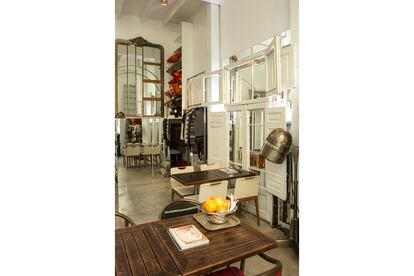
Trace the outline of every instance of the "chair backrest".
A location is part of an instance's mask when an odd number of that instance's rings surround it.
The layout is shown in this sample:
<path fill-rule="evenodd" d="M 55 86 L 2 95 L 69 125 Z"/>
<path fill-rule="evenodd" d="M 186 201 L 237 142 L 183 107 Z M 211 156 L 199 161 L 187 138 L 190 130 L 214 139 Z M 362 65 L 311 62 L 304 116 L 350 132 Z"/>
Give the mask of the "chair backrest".
<path fill-rule="evenodd" d="M 180 199 L 171 202 L 164 208 L 160 215 L 160 220 L 165 219 L 177 217 L 191 214 L 195 214 L 200 212 L 199 208 L 199 204 L 197 201 L 189 199 Z"/>
<path fill-rule="evenodd" d="M 161 145 L 153 145 L 151 148 L 151 152 L 153 155 L 157 155 L 161 154 Z"/>
<path fill-rule="evenodd" d="M 188 166 L 186 167 L 174 167 L 170 169 L 170 175 L 178 174 L 183 173 L 195 172 L 193 166 Z M 172 186 L 177 185 L 175 184 L 180 184 L 179 182 L 174 179 L 170 177 L 170 182 Z"/>
<path fill-rule="evenodd" d="M 170 173 L 171 175 L 176 174 L 185 173 L 194 172 L 194 170 L 193 166 L 188 166 L 184 167 L 174 167 L 170 169 Z"/>
<path fill-rule="evenodd" d="M 132 226 L 136 225 L 132 219 L 126 215 L 118 212 L 115 212 L 115 217 L 121 218 L 121 219 L 124 223 L 124 225 L 125 227 Z"/>
<path fill-rule="evenodd" d="M 135 146 L 128 145 L 125 149 L 125 156 L 136 156 L 140 154 L 140 146 L 138 145 L 133 145 Z"/>
<path fill-rule="evenodd" d="M 219 196 L 225 199 L 226 198 L 228 181 L 220 181 L 222 182 L 208 183 L 200 185 L 198 200 L 201 203 L 209 199 L 210 197 L 215 196 Z"/>
<path fill-rule="evenodd" d="M 142 145 L 141 148 L 141 154 L 144 155 L 150 155 L 154 154 L 152 152 L 152 146 L 150 145 Z"/>
<path fill-rule="evenodd" d="M 213 164 L 202 164 L 200 165 L 200 169 L 201 171 L 212 170 L 222 168 L 221 164 L 219 163 L 215 163 Z"/>
<path fill-rule="evenodd" d="M 237 198 L 244 198 L 248 197 L 257 196 L 259 191 L 260 176 L 252 176 L 254 177 L 241 178 L 237 178 L 235 184 L 234 196 Z"/>

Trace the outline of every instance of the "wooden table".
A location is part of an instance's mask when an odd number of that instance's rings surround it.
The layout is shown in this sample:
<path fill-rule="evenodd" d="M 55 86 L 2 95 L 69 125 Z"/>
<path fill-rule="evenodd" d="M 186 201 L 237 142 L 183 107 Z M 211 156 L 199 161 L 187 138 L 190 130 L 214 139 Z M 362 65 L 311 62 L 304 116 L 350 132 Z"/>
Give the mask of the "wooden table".
<path fill-rule="evenodd" d="M 191 215 L 179 217 L 135 226 L 116 230 L 115 237 L 115 263 L 116 275 L 120 276 L 143 275 L 201 275 L 208 272 L 225 266 L 277 247 L 276 241 L 267 236 L 243 222 L 239 225 L 235 227 L 214 231 L 205 230 Z M 181 226 L 193 223 L 210 241 L 208 245 L 183 251 L 179 251 L 174 242 L 167 232 L 168 228 Z"/>
<path fill-rule="evenodd" d="M 245 177 L 255 176 L 255 173 L 250 171 L 242 171 L 238 173 L 228 174 L 224 172 L 219 169 L 214 170 L 198 171 L 187 173 L 175 174 L 170 176 L 182 184 L 186 186 L 199 185 L 207 183 L 216 182 L 233 179 Z"/>

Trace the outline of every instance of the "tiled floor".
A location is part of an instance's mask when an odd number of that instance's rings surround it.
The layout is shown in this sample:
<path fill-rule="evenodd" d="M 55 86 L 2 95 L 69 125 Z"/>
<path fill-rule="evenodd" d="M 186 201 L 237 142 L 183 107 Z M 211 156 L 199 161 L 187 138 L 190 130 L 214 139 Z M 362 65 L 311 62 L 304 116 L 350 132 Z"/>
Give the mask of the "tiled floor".
<path fill-rule="evenodd" d="M 157 167 L 145 166 L 147 167 L 125 169 L 120 161 L 118 161 L 118 183 L 116 187 L 116 210 L 127 215 L 133 219 L 135 223 L 140 224 L 158 220 L 162 208 L 169 203 L 171 194 L 169 178 L 162 176 L 159 172 Z M 294 276 L 299 275 L 298 263 L 299 263 L 298 257 L 292 248 L 277 248 L 267 252 L 267 254 L 280 260 L 283 265 L 283 276 Z M 271 227 L 268 223 L 261 221 L 260 228 L 256 223 L 255 217 L 243 211 L 240 219 L 259 230 L 267 235 L 276 239 L 284 239 L 285 235 L 281 232 Z M 246 275 L 254 275 L 269 269 L 272 265 L 257 256 L 246 259 L 245 271 Z"/>

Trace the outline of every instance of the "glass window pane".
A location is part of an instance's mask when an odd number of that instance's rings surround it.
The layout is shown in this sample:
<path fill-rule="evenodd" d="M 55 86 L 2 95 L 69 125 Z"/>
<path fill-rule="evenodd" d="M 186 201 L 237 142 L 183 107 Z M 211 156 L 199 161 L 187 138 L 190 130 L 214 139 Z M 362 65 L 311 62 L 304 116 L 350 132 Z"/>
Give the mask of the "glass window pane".
<path fill-rule="evenodd" d="M 266 72 L 265 63 L 264 59 L 260 59 L 262 60 L 255 61 L 253 70 L 254 72 L 254 99 L 266 97 Z"/>
<path fill-rule="evenodd" d="M 137 107 L 136 74 L 136 63 L 135 48 L 137 48 L 133 45 L 129 45 L 128 48 L 128 52 L 127 67 L 128 71 L 127 76 L 127 80 L 128 84 L 126 92 L 127 94 L 126 99 L 126 103 L 125 107 L 126 111 L 126 115 L 131 116 L 136 116 L 137 114 Z"/>
<path fill-rule="evenodd" d="M 161 76 L 160 67 L 161 66 L 153 65 L 144 64 L 144 75 L 143 73 L 144 79 L 153 80 L 160 80 L 160 74 Z"/>
<path fill-rule="evenodd" d="M 147 47 L 143 47 L 144 57 L 144 62 L 149 62 L 160 63 L 161 54 L 159 48 Z"/>
<path fill-rule="evenodd" d="M 237 91 L 241 96 L 241 100 L 248 100 L 252 98 L 252 68 L 253 67 L 249 66 L 247 67 L 239 70 L 237 75 L 236 86 Z"/>
<path fill-rule="evenodd" d="M 231 70 L 230 76 L 231 86 L 231 93 L 230 91 L 231 102 L 235 102 L 252 99 L 252 68 L 251 64 L 248 64 Z"/>
<path fill-rule="evenodd" d="M 265 164 L 264 157 L 260 155 L 261 148 L 265 138 L 264 117 L 264 112 L 263 108 L 258 110 L 251 110 L 249 113 L 249 118 L 250 148 L 249 146 L 250 152 L 250 166 L 260 168 L 264 168 Z"/>
<path fill-rule="evenodd" d="M 160 116 L 161 114 L 161 102 L 159 101 L 144 101 L 144 116 Z"/>
<path fill-rule="evenodd" d="M 161 84 L 159 83 L 144 83 L 144 97 L 147 98 L 160 98 L 161 96 Z"/>
<path fill-rule="evenodd" d="M 230 130 L 229 137 L 230 141 L 229 158 L 230 162 L 241 164 L 242 164 L 242 150 L 243 152 L 242 145 L 242 112 L 240 111 L 236 111 L 234 112 L 230 112 L 229 128 Z"/>

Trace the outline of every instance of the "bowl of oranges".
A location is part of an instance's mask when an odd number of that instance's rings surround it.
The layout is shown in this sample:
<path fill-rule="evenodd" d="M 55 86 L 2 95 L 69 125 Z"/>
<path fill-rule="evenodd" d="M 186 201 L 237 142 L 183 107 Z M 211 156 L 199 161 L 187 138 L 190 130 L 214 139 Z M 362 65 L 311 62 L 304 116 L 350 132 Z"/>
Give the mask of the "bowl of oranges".
<path fill-rule="evenodd" d="M 218 196 L 212 196 L 211 198 L 200 204 L 200 208 L 202 212 L 206 215 L 209 222 L 217 224 L 222 224 L 228 221 L 233 214 L 237 211 L 237 205 L 230 211 L 229 212 L 230 206 L 230 200 L 228 200 Z"/>

